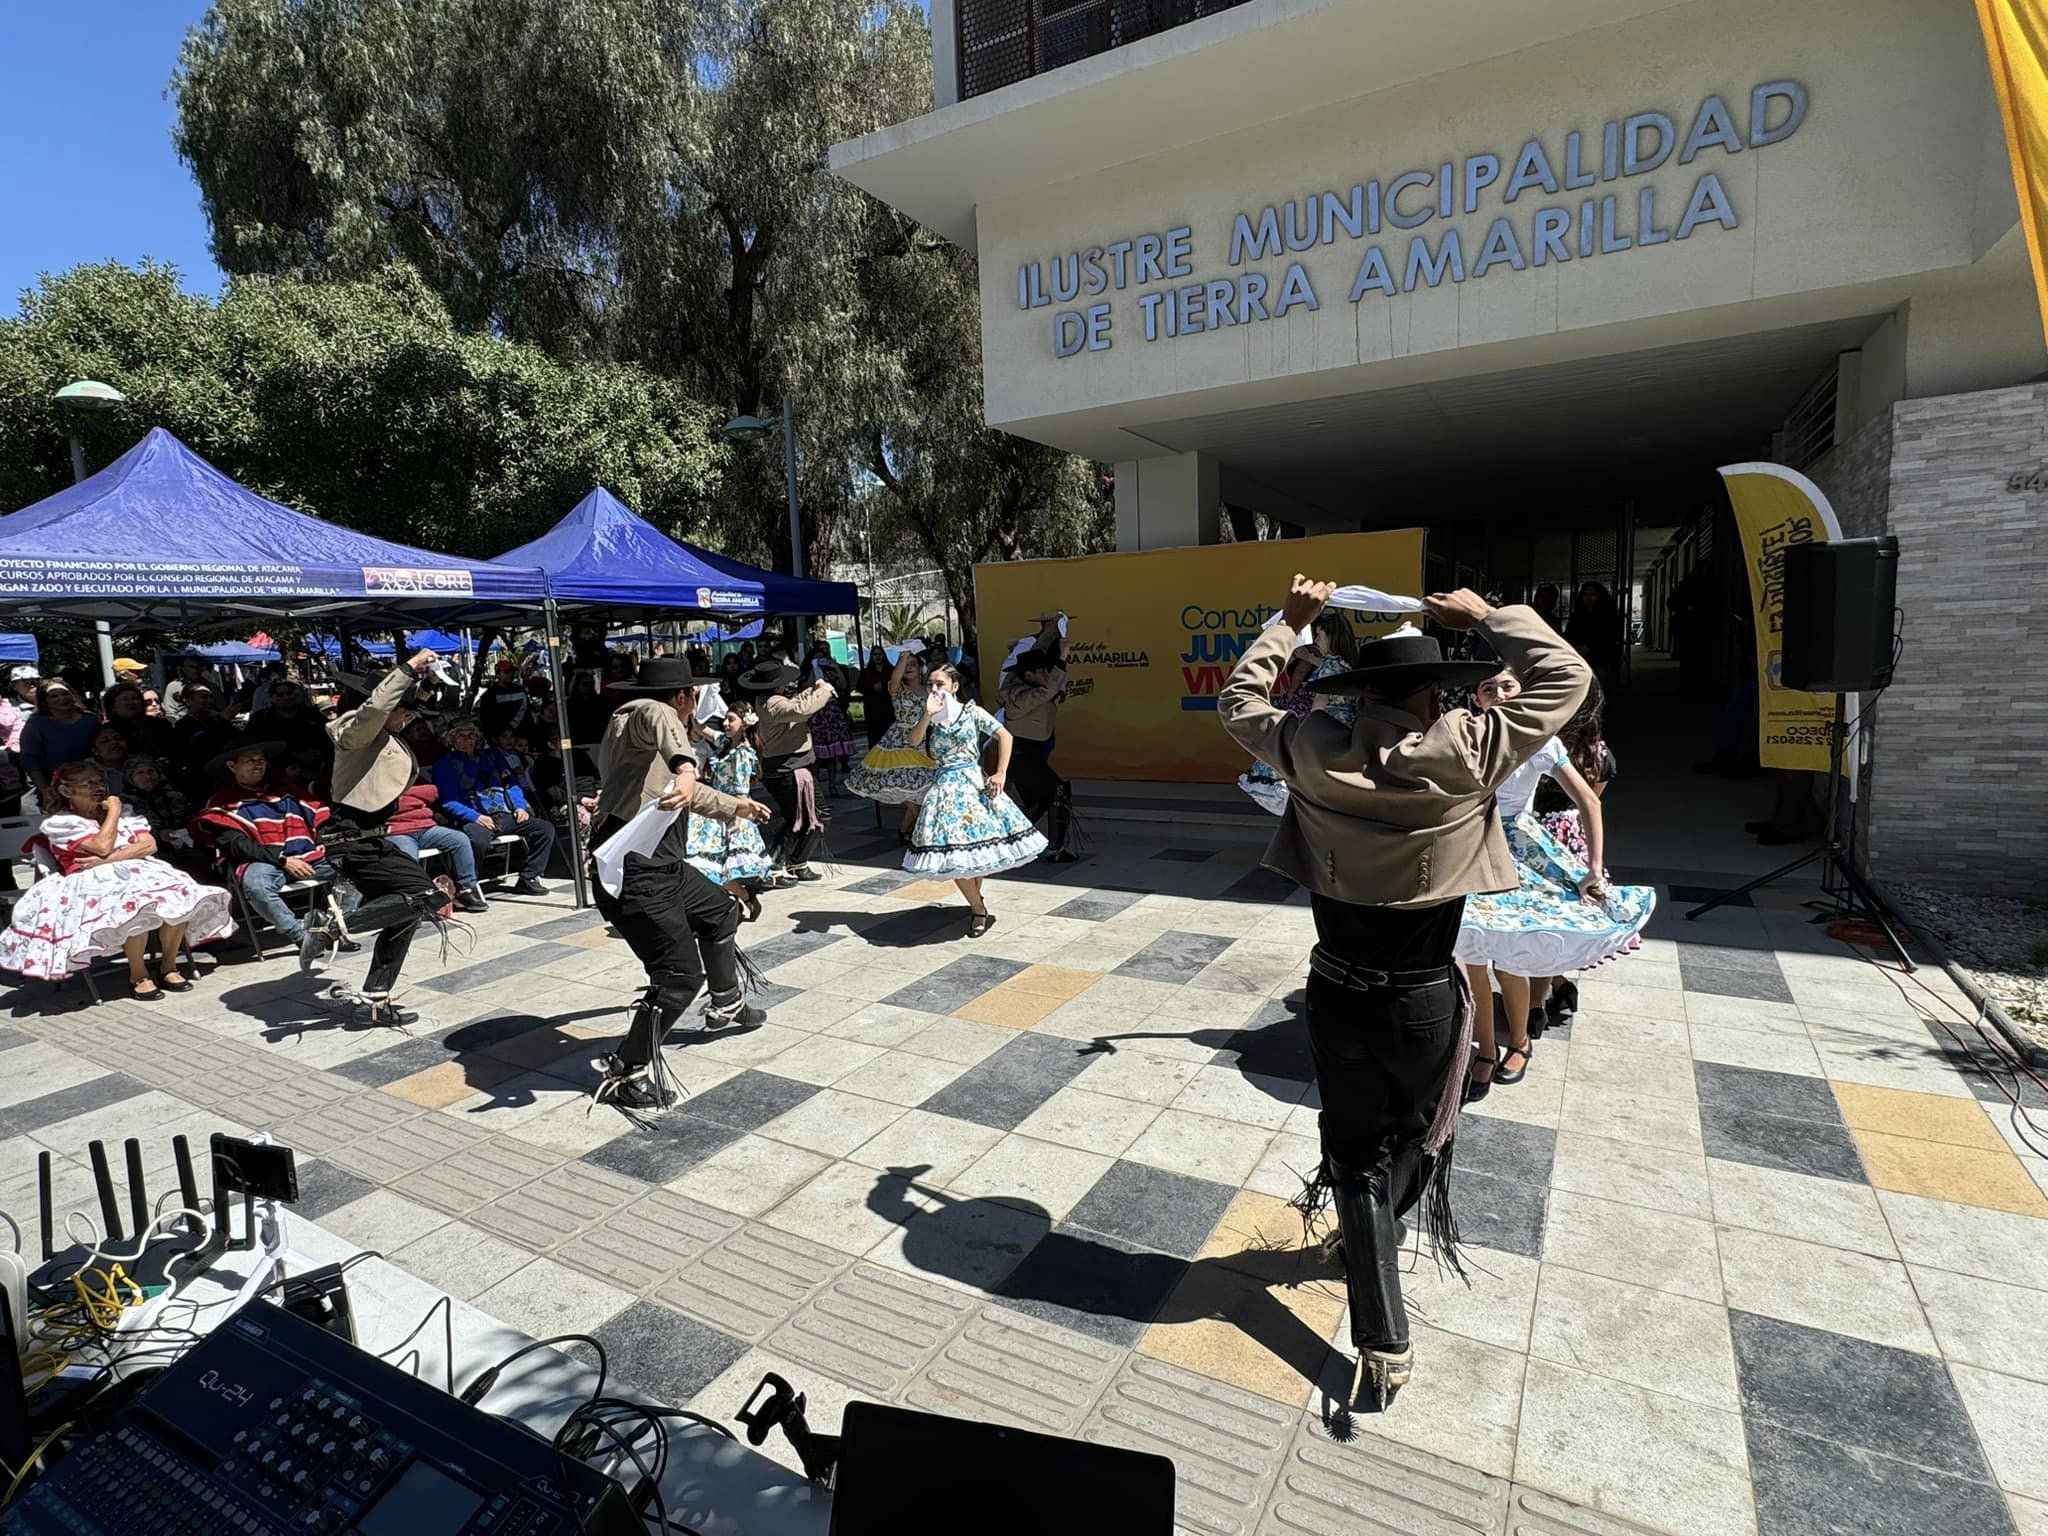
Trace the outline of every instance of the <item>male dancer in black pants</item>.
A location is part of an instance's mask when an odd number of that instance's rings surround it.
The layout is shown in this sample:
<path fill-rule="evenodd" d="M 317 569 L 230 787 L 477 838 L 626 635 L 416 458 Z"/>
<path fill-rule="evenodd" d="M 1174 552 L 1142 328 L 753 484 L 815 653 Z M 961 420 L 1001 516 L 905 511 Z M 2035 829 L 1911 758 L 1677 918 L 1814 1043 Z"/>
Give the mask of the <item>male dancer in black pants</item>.
<path fill-rule="evenodd" d="M 1428 615 L 1447 630 L 1479 630 L 1501 662 L 1447 662 L 1434 638 L 1400 633 L 1360 645 L 1356 668 L 1310 685 L 1316 692 L 1361 698 L 1354 728 L 1321 710 L 1298 718 L 1272 703 L 1273 685 L 1337 584 L 1295 577 L 1282 616 L 1247 649 L 1218 699 L 1229 734 L 1288 784 L 1289 802 L 1263 862 L 1308 888 L 1318 935 L 1306 988 L 1309 1033 L 1321 1099 L 1322 1168 L 1301 1203 L 1312 1217 L 1327 1186 L 1336 1206 L 1358 1363 L 1352 1406 L 1383 1410 L 1409 1378 L 1414 1357 L 1400 1287 L 1397 1218 L 1429 1196 L 1426 1219 L 1437 1255 L 1459 1273 L 1448 1183 L 1456 1120 L 1470 1066 L 1472 1004 L 1452 955 L 1467 895 L 1515 890 L 1519 878 L 1494 805 L 1494 790 L 1569 720 L 1591 685 L 1588 665 L 1528 607 L 1494 608 L 1470 590 L 1426 597 Z M 1485 713 L 1440 710 L 1439 687 L 1481 681 L 1506 663 L 1524 683 L 1520 696 Z"/>
<path fill-rule="evenodd" d="M 763 837 L 776 868 L 775 883 L 784 887 L 821 878 L 808 863 L 823 831 L 813 785 L 807 797 L 797 772 L 815 767 L 809 720 L 835 698 L 834 684 L 820 676 L 799 690 L 801 671 L 793 664 L 771 658 L 752 667 L 738 679 L 738 688 L 753 699 L 761 765 L 761 779 L 774 803 L 774 815 Z"/>
<path fill-rule="evenodd" d="M 706 1029 L 739 1030 L 759 1026 L 766 1014 L 744 1002 L 738 974 L 737 932 L 740 904 L 684 860 L 691 815 L 767 822 L 770 810 L 754 801 L 726 796 L 697 781 L 697 762 L 688 734 L 696 700 L 693 673 L 684 659 L 657 657 L 642 663 L 633 682 L 613 686 L 634 697 L 610 716 L 596 754 L 601 788 L 591 827 L 590 846 L 598 848 L 650 803 L 679 813 L 651 855 L 628 854 L 616 893 L 598 879 L 594 898 L 599 911 L 624 938 L 645 969 L 648 982 L 617 1052 L 603 1058 L 595 1097 L 632 1112 L 653 1113 L 672 1107 L 676 1097 L 662 1065 L 661 1044 L 669 1031 L 708 982 Z"/>
<path fill-rule="evenodd" d="M 324 970 L 334 949 L 351 933 L 377 931 L 370 968 L 359 993 L 336 987 L 331 996 L 355 1006 L 367 1023 L 400 1025 L 416 1022 L 417 1014 L 396 1004 L 391 995 L 420 920 L 441 910 L 448 900 L 418 863 L 390 844 L 383 831 L 400 795 L 415 782 L 419 764 L 401 734 L 421 708 L 421 677 L 436 665 L 434 653 L 423 650 L 370 687 L 344 676 L 342 684 L 366 698 L 326 727 L 335 748 L 330 800 L 333 818 L 323 837 L 339 870 L 360 890 L 364 901 L 344 919 L 330 911 L 309 918 L 300 949 L 300 966 L 311 973 Z"/>
<path fill-rule="evenodd" d="M 1058 707 L 1066 691 L 1068 640 L 1058 629 L 1065 613 L 1040 614 L 1041 629 L 1031 648 L 1011 661 L 997 689 L 1005 726 L 1016 741 L 1010 773 L 1010 793 L 1032 822 L 1043 820 L 1049 850 L 1042 856 L 1047 862 L 1063 863 L 1076 861 L 1071 785 L 1052 767 Z"/>

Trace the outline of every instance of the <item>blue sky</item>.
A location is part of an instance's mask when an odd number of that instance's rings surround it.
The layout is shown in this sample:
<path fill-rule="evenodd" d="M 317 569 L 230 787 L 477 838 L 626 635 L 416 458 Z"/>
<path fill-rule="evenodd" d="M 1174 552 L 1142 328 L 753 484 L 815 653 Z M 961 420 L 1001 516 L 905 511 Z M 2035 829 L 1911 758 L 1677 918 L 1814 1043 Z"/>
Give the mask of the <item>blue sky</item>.
<path fill-rule="evenodd" d="M 134 263 L 146 256 L 177 264 L 188 288 L 213 294 L 222 280 L 211 258 L 197 189 L 170 144 L 174 109 L 164 95 L 184 35 L 205 11 L 205 0 L 86 0 L 55 4 L 28 0 L 6 6 L 0 25 L 0 237 L 0 315 L 13 313 L 18 293 L 45 271 L 60 272 L 82 262 L 113 259 Z"/>

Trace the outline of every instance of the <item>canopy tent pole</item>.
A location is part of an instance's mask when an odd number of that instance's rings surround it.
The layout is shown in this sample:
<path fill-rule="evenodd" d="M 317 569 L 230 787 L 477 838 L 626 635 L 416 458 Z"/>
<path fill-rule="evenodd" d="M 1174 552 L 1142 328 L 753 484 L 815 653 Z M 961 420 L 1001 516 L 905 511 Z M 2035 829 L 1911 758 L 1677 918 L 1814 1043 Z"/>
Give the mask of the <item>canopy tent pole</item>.
<path fill-rule="evenodd" d="M 567 821 L 575 905 L 579 910 L 589 905 L 585 873 L 585 856 L 578 812 L 574 751 L 568 730 L 568 696 L 560 663 L 561 640 L 556 605 L 551 597 L 542 604 L 546 635 L 546 651 L 555 706 L 558 743 L 568 796 L 568 814 Z"/>

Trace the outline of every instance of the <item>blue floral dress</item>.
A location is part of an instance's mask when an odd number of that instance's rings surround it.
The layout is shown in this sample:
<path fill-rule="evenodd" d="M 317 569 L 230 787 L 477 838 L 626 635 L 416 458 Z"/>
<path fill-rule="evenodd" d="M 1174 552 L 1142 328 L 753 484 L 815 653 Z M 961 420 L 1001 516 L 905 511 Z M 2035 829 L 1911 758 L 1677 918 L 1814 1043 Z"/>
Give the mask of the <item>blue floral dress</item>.
<path fill-rule="evenodd" d="M 1289 791 L 1270 765 L 1255 759 L 1250 769 L 1238 778 L 1238 786 L 1263 809 L 1276 816 L 1285 812 Z M 1348 729 L 1356 723 L 1357 700 L 1350 697 L 1330 697 L 1322 701 L 1323 709 Z M 1312 673 L 1308 681 L 1314 681 L 1349 669 L 1352 664 L 1338 654 L 1325 656 Z M 1302 686 L 1287 701 L 1288 712 L 1298 718 L 1307 717 L 1318 698 Z"/>
<path fill-rule="evenodd" d="M 968 702 L 951 726 L 932 720 L 926 740 L 936 764 L 934 781 L 924 797 L 903 862 L 904 869 L 931 878 L 974 878 L 1014 869 L 1033 862 L 1047 847 L 1047 842 L 1005 793 L 989 794 L 981 766 L 982 749 L 1001 727 L 980 705 Z"/>
<path fill-rule="evenodd" d="M 845 787 L 850 793 L 885 804 L 897 805 L 922 801 L 933 782 L 937 772 L 931 753 L 909 743 L 909 731 L 925 716 L 926 696 L 925 692 L 901 692 L 891 696 L 895 719 L 879 741 L 845 777 Z"/>
<path fill-rule="evenodd" d="M 738 821 L 728 824 L 700 816 L 691 816 L 686 845 L 686 861 L 718 885 L 764 879 L 772 867 L 759 827 L 752 822 Z M 734 797 L 746 797 L 759 769 L 759 757 L 751 746 L 740 744 L 727 747 L 712 763 L 712 787 Z"/>

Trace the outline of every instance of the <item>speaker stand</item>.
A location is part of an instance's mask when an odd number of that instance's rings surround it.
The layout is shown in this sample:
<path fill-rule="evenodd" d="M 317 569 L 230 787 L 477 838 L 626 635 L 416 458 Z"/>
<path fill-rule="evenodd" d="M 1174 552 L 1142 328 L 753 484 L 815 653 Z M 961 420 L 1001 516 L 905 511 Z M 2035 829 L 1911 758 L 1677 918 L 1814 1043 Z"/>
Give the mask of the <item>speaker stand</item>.
<path fill-rule="evenodd" d="M 1838 694 L 1835 717 L 1830 727 L 1829 810 L 1827 833 L 1823 845 L 1735 889 L 1721 893 L 1685 912 L 1688 921 L 1741 899 L 1759 889 L 1778 882 L 1812 864 L 1821 863 L 1841 879 L 1841 887 L 1823 887 L 1833 899 L 1833 911 L 1823 911 L 1828 918 L 1859 917 L 1878 925 L 1906 973 L 1918 970 L 1894 926 L 1889 908 L 1854 866 L 1843 829 L 1844 797 L 1839 794 L 1846 730 Z M 1861 900 L 1862 906 L 1853 905 L 1842 892 L 1846 891 Z M 1846 812 L 1853 819 L 1853 804 Z"/>

